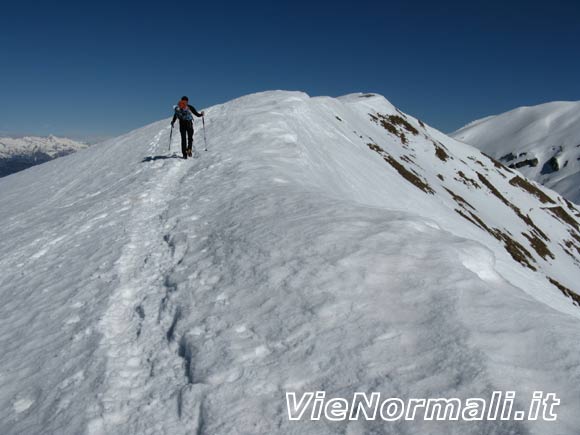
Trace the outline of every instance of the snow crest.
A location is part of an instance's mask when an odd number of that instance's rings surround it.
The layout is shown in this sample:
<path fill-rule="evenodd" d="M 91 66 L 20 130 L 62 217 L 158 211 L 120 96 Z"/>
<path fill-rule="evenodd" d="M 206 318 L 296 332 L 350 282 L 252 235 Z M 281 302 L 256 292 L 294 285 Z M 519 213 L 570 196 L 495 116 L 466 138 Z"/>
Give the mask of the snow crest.
<path fill-rule="evenodd" d="M 378 94 L 354 94 L 337 99 L 277 91 L 246 96 L 205 111 L 209 151 L 186 161 L 177 157 L 179 137 L 169 144 L 169 118 L 82 151 L 1 180 L 0 275 L 0 433 L 178 434 L 353 434 L 374 433 L 521 434 L 577 434 L 580 378 L 578 330 L 580 315 L 577 283 L 580 276 L 580 212 L 556 193 L 531 183 L 508 168 L 402 112 Z M 485 397 L 495 390 L 517 390 L 519 407 L 535 389 L 557 393 L 562 402 L 558 422 L 491 421 L 465 424 L 457 422 L 288 421 L 284 393 L 325 390 L 329 397 L 346 397 L 357 391 L 380 392 L 386 397 Z M 202 133 L 198 128 L 194 141 L 201 143 Z"/>

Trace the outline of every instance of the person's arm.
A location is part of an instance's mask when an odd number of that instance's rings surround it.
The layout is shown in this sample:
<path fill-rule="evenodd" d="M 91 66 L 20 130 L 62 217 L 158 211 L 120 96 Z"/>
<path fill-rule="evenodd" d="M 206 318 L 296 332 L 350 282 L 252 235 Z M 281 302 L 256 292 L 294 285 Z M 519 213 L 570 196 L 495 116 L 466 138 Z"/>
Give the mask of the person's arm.
<path fill-rule="evenodd" d="M 192 112 L 195 116 L 200 117 L 204 116 L 204 112 L 198 113 L 196 109 L 191 105 L 189 105 L 189 107 Z"/>
<path fill-rule="evenodd" d="M 177 113 L 174 113 L 173 120 L 172 118 L 171 125 L 173 126 L 177 118 Z"/>

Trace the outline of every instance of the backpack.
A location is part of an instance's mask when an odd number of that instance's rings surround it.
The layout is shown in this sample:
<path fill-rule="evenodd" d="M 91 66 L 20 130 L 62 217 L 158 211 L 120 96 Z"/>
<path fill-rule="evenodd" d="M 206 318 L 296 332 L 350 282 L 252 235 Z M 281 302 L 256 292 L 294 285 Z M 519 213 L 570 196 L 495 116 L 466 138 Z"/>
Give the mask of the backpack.
<path fill-rule="evenodd" d="M 193 121 L 193 114 L 188 106 L 184 109 L 182 109 L 177 106 L 175 108 L 175 113 L 179 120 L 182 121 Z"/>

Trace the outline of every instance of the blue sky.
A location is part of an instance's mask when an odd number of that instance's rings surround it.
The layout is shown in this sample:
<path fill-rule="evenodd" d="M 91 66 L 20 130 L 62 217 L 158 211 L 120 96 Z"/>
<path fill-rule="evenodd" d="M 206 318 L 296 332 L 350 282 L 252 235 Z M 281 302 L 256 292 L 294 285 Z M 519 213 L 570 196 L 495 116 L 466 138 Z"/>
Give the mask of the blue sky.
<path fill-rule="evenodd" d="M 0 134 L 57 134 L 83 138 L 114 136 L 171 115 L 171 106 L 185 93 L 199 109 L 252 92 L 273 89 L 304 90 L 310 94 L 335 96 L 358 91 L 382 93 L 397 106 L 448 133 L 471 120 L 520 106 L 555 100 L 580 100 L 580 2 L 568 1 L 402 1 L 294 1 L 180 2 L 120 1 L 76 2 L 36 1 L 3 3 L 0 13 Z"/>

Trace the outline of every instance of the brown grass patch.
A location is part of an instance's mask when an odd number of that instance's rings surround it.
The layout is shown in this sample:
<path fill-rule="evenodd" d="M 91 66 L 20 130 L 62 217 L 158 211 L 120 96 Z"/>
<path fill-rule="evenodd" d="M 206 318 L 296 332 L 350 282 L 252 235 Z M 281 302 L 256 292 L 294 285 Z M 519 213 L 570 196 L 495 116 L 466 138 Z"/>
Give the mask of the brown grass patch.
<path fill-rule="evenodd" d="M 556 280 L 550 277 L 547 277 L 550 283 L 552 284 L 560 290 L 563 294 L 571 299 L 576 306 L 580 306 L 580 296 L 575 292 L 574 292 L 560 283 Z"/>
<path fill-rule="evenodd" d="M 388 154 L 383 157 L 385 161 L 391 165 L 400 175 L 412 184 L 422 190 L 426 193 L 433 194 L 435 193 L 428 183 L 410 171 L 394 158 Z"/>
<path fill-rule="evenodd" d="M 576 250 L 577 253 L 580 254 L 580 246 L 579 246 L 572 240 L 566 240 L 565 238 L 564 242 L 565 246 L 569 249 L 572 250 L 572 249 Z"/>
<path fill-rule="evenodd" d="M 390 133 L 396 136 L 400 139 L 403 144 L 407 144 L 408 140 L 404 131 L 405 130 L 409 133 L 415 135 L 419 134 L 418 130 L 409 123 L 406 119 L 401 116 L 397 115 L 385 115 L 378 113 L 376 115 L 372 114 L 369 114 L 371 120 L 381 126 Z"/>
<path fill-rule="evenodd" d="M 458 170 L 457 175 L 461 178 L 456 180 L 461 182 L 469 187 L 470 186 L 472 186 L 478 189 L 482 188 L 481 187 L 477 182 L 477 181 L 473 179 L 466 176 L 463 172 L 464 171 Z"/>
<path fill-rule="evenodd" d="M 427 193 L 433 194 L 435 193 L 428 183 L 422 179 L 419 175 L 409 170 L 402 164 L 386 152 L 378 145 L 374 143 L 367 143 L 367 145 L 371 150 L 376 152 L 400 174 L 404 178 L 411 183 L 422 190 Z M 408 163 L 414 164 L 413 158 L 405 155 L 400 158 Z"/>
<path fill-rule="evenodd" d="M 550 207 L 544 208 L 549 211 L 553 214 L 559 219 L 564 222 L 576 229 L 576 231 L 580 231 L 580 226 L 577 221 L 564 210 L 560 205 L 556 207 Z"/>
<path fill-rule="evenodd" d="M 516 186 L 530 193 L 535 196 L 543 203 L 550 203 L 555 204 L 555 201 L 539 188 L 527 180 L 519 176 L 516 176 L 509 181 L 510 185 Z"/>
<path fill-rule="evenodd" d="M 367 143 L 367 146 L 372 150 L 380 154 L 383 153 L 384 153 L 384 151 L 381 147 L 374 143 Z"/>
<path fill-rule="evenodd" d="M 487 178 L 478 172 L 477 174 L 480 181 L 497 197 L 506 205 L 512 209 L 520 219 L 526 223 L 530 227 L 541 237 L 545 240 L 549 240 L 546 234 L 538 227 L 535 224 L 532 220 L 528 215 L 524 215 L 519 208 L 507 200 Z"/>
<path fill-rule="evenodd" d="M 568 231 L 572 238 L 576 240 L 579 244 L 580 242 L 580 235 L 571 230 Z"/>
<path fill-rule="evenodd" d="M 576 216 L 580 218 L 580 211 L 576 208 L 572 202 L 564 198 L 565 201 L 568 207 Z"/>
<path fill-rule="evenodd" d="M 455 202 L 461 206 L 465 206 L 465 205 L 469 207 L 473 210 L 476 210 L 469 202 L 459 195 L 449 189 L 445 187 L 444 188 L 450 195 L 454 200 Z"/>
<path fill-rule="evenodd" d="M 455 209 L 456 212 L 473 224 L 486 231 L 498 240 L 503 243 L 504 248 L 514 260 L 526 267 L 534 271 L 538 270 L 532 263 L 534 260 L 530 252 L 521 244 L 515 240 L 508 234 L 497 228 L 490 228 L 476 215 L 470 211 L 467 211 L 468 214 L 459 209 Z"/>
<path fill-rule="evenodd" d="M 549 257 L 555 259 L 554 255 L 549 249 L 545 243 L 536 234 L 532 234 L 522 233 L 523 236 L 530 242 L 530 246 L 535 250 L 537 254 L 545 260 Z"/>
<path fill-rule="evenodd" d="M 435 154 L 438 158 L 444 162 L 445 162 L 450 159 L 450 157 L 444 149 L 440 146 L 437 143 L 433 142 L 435 149 Z"/>
<path fill-rule="evenodd" d="M 418 135 L 419 131 L 413 126 L 404 118 L 400 116 L 396 115 L 390 115 L 386 118 L 393 124 L 402 127 L 410 133 L 414 135 Z"/>
<path fill-rule="evenodd" d="M 497 239 L 504 242 L 504 247 L 509 254 L 511 255 L 513 259 L 532 270 L 534 271 L 538 270 L 531 264 L 530 260 L 533 261 L 533 258 L 528 250 L 522 245 L 507 234 L 498 229 L 493 229 Z"/>
<path fill-rule="evenodd" d="M 485 176 L 478 172 L 477 173 L 478 177 L 481 183 L 485 185 L 491 192 L 492 194 L 502 201 L 505 205 L 510 206 L 511 206 L 511 204 L 499 191 Z"/>

